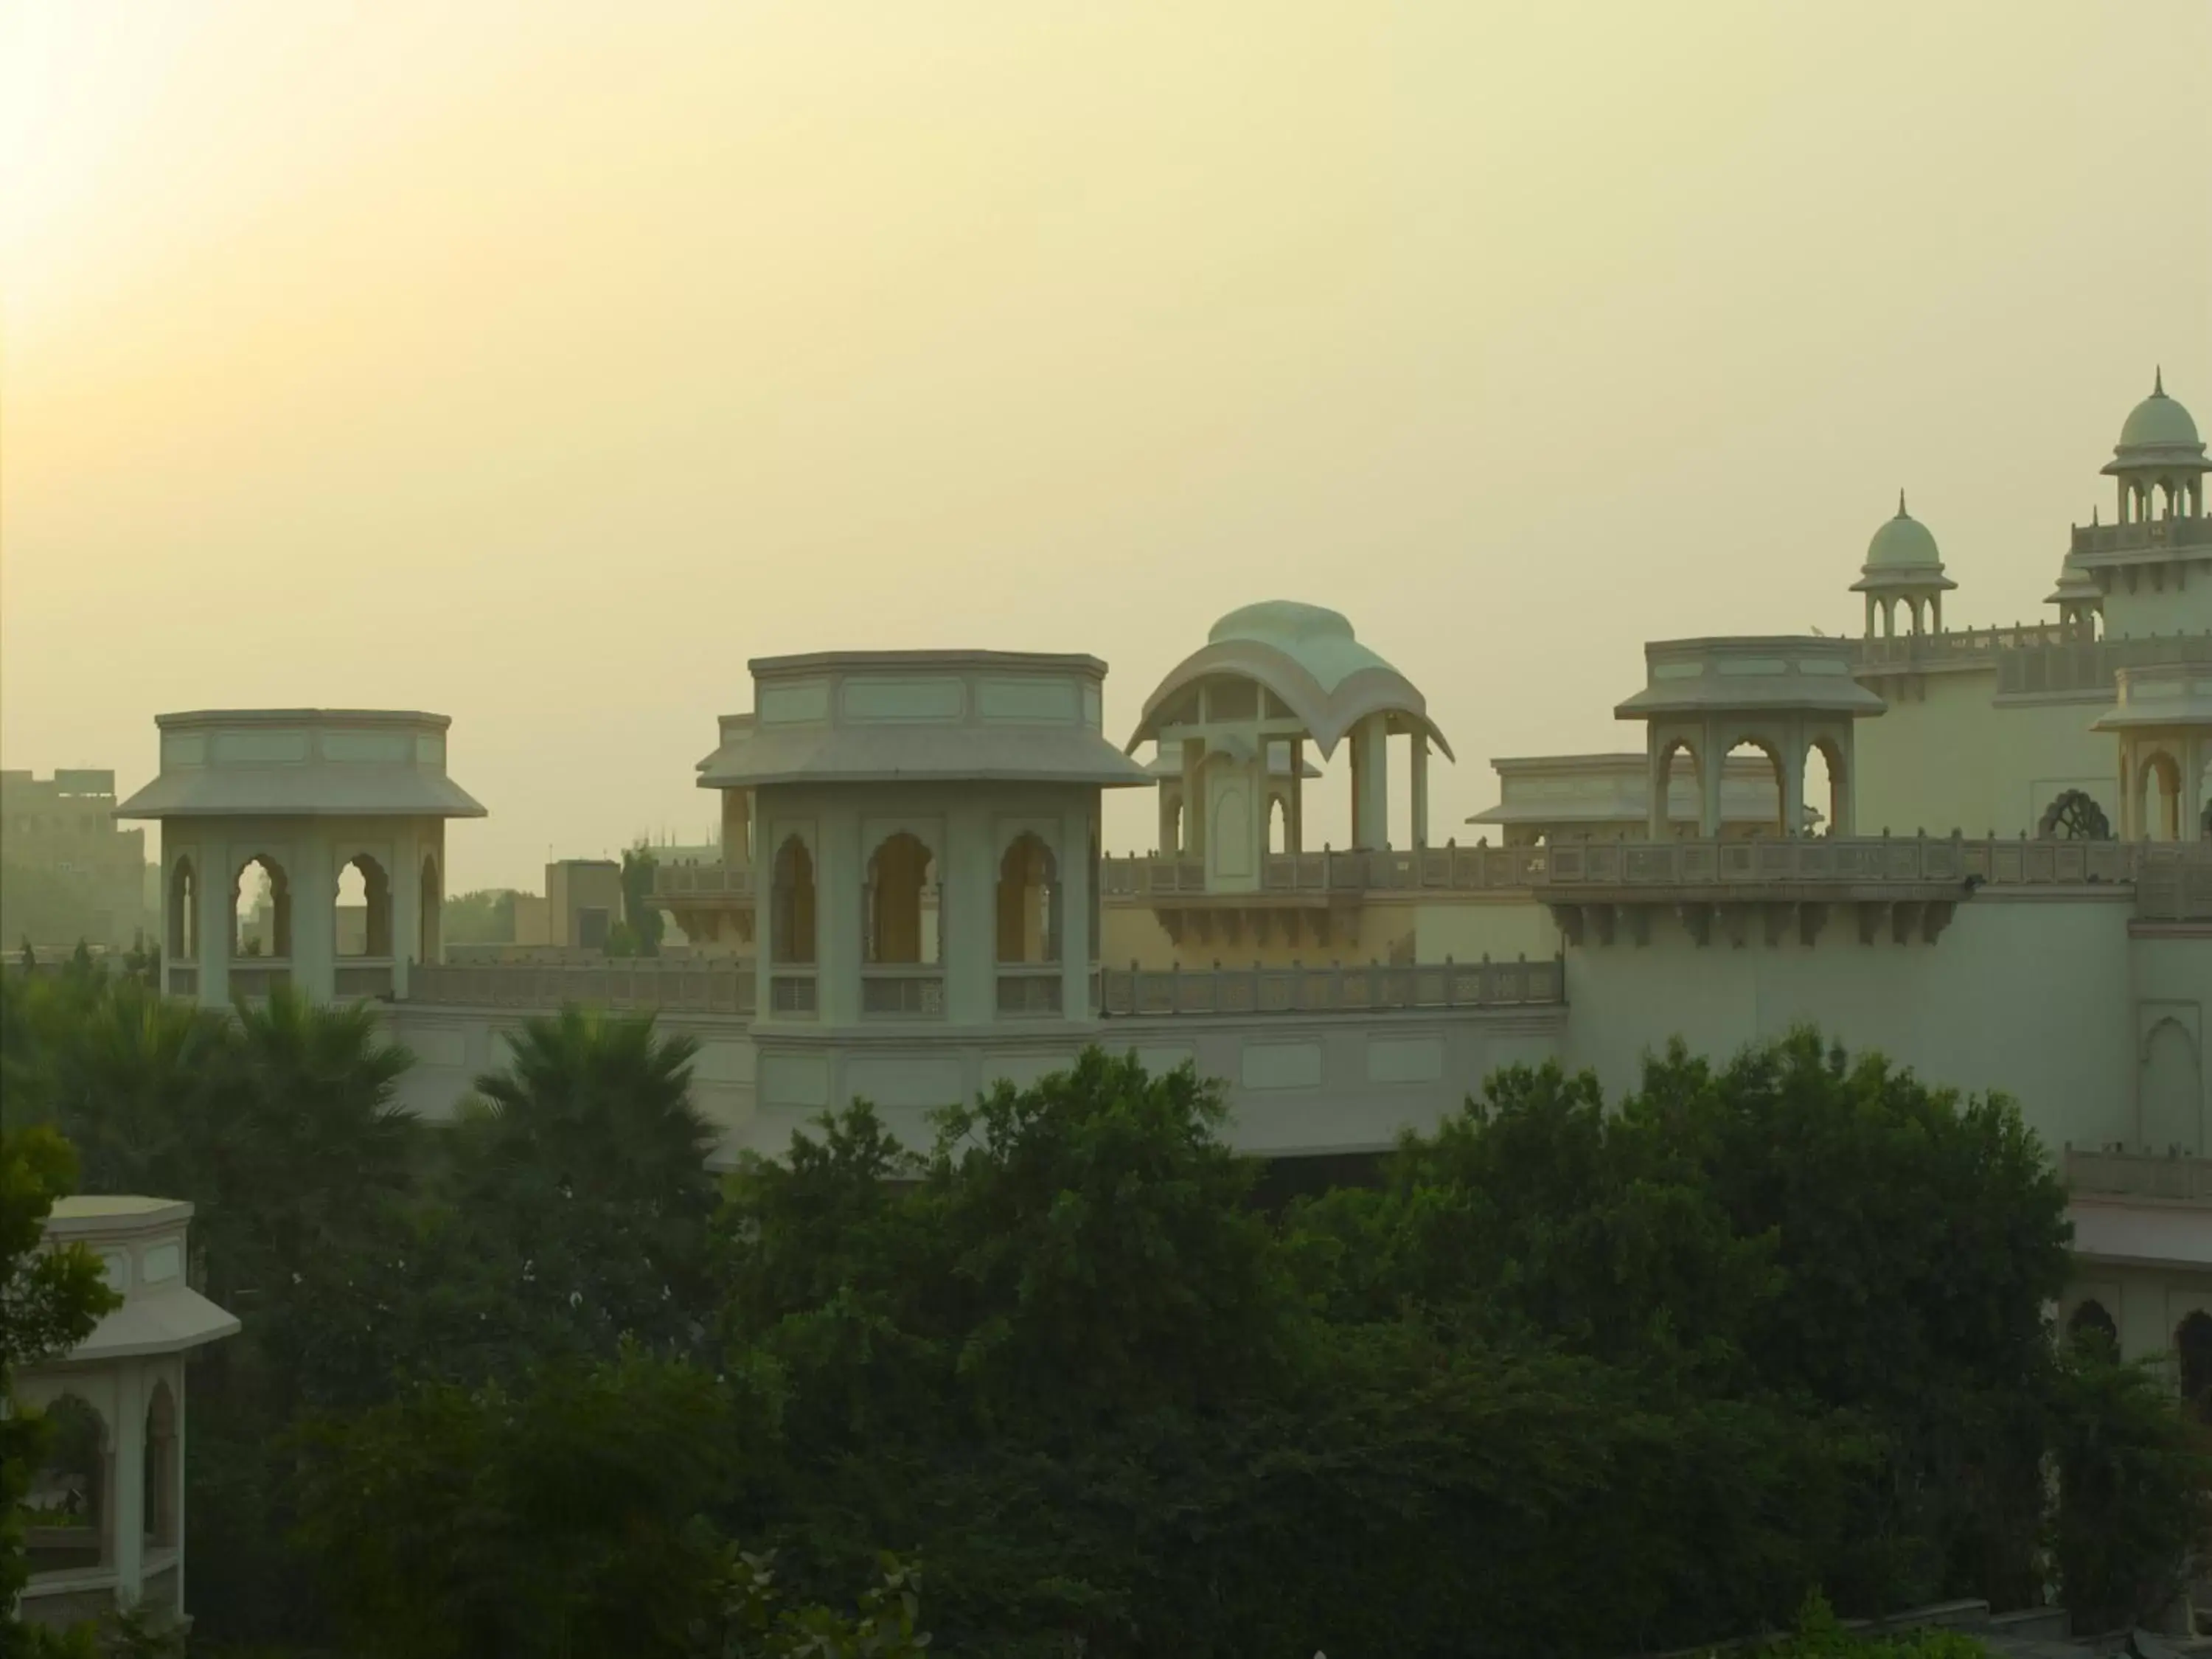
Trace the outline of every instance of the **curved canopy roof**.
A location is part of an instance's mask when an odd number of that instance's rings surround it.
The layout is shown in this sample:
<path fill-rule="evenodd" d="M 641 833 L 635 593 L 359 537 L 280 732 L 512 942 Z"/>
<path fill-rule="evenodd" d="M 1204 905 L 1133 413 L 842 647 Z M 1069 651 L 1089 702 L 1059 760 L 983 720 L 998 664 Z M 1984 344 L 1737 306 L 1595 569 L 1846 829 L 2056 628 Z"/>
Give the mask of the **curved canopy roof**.
<path fill-rule="evenodd" d="M 1427 736 L 1448 758 L 1453 758 L 1449 742 L 1426 713 L 1425 698 L 1403 674 L 1356 638 L 1350 621 L 1335 611 L 1292 601 L 1273 600 L 1245 606 L 1219 619 L 1209 632 L 1207 643 L 1171 670 L 1151 695 L 1127 750 L 1156 738 L 1183 691 L 1210 677 L 1243 679 L 1264 689 L 1299 721 L 1326 758 L 1359 720 L 1375 714 L 1390 714 Z"/>

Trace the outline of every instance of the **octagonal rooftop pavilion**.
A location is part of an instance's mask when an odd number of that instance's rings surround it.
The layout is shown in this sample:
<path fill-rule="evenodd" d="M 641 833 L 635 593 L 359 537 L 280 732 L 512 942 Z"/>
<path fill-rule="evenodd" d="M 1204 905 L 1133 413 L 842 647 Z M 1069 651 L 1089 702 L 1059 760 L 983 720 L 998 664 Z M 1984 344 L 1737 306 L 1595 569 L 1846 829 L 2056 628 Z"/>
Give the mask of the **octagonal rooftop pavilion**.
<path fill-rule="evenodd" d="M 159 821 L 167 989 L 216 1006 L 290 984 L 317 998 L 404 994 L 410 964 L 438 959 L 447 819 L 485 817 L 485 810 L 447 774 L 448 717 L 412 710 L 232 709 L 159 714 L 161 766 L 156 777 L 116 809 L 117 816 Z M 365 915 L 362 949 L 341 953 L 337 914 L 339 881 L 349 867 L 362 877 Z M 270 913 L 265 937 L 241 938 L 235 910 L 247 867 L 259 864 L 265 878 Z"/>

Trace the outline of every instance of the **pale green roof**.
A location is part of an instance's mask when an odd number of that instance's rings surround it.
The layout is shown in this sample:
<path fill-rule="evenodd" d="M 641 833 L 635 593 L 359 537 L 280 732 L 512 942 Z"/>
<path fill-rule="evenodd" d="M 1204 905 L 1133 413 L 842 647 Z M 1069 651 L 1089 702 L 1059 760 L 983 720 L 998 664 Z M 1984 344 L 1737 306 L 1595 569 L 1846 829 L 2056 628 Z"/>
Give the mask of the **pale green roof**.
<path fill-rule="evenodd" d="M 2163 392 L 2161 371 L 2155 378 L 2154 392 L 2137 404 L 2126 418 L 2118 447 L 2119 450 L 2174 447 L 2196 449 L 2203 443 L 2192 417 L 2184 405 Z"/>
<path fill-rule="evenodd" d="M 1941 556 L 1934 538 L 1925 526 L 1907 514 L 1904 496 L 1900 491 L 1898 513 L 1878 529 L 1869 544 L 1864 568 L 1870 573 L 1876 570 L 1941 568 Z"/>
<path fill-rule="evenodd" d="M 1354 673 L 1370 669 L 1396 672 L 1384 659 L 1356 640 L 1351 622 L 1340 613 L 1322 607 L 1289 600 L 1269 600 L 1244 606 L 1220 618 L 1209 631 L 1208 642 L 1213 645 L 1237 640 L 1273 646 L 1304 669 L 1325 692 L 1333 692 Z"/>

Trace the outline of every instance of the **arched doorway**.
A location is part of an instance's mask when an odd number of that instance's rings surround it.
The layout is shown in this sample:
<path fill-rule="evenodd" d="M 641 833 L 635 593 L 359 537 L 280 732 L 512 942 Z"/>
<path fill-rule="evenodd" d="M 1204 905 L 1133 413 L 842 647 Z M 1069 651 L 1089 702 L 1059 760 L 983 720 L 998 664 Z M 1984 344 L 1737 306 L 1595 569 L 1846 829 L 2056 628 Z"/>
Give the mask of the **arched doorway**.
<path fill-rule="evenodd" d="M 2147 841 L 2166 842 L 2181 839 L 2181 775 L 2178 763 L 2171 754 L 2160 749 L 2143 757 L 2138 766 L 2136 784 L 2140 838 Z"/>
<path fill-rule="evenodd" d="M 387 958 L 392 954 L 392 898 L 390 878 L 377 859 L 362 853 L 348 860 L 339 870 L 333 909 L 334 954 L 340 958 Z"/>
<path fill-rule="evenodd" d="M 1060 886 L 1055 860 L 1048 848 L 1033 833 L 1024 832 L 1007 847 L 1000 862 L 996 904 L 997 961 L 1003 964 L 1037 964 L 1058 962 L 1060 946 Z"/>
<path fill-rule="evenodd" d="M 770 958 L 775 964 L 812 966 L 816 961 L 816 894 L 813 861 L 808 848 L 799 836 L 788 836 L 778 848 L 772 872 Z"/>
<path fill-rule="evenodd" d="M 997 1012 L 1003 1015 L 1058 1013 L 1061 1009 L 1062 900 L 1056 860 L 1039 836 L 1024 831 L 1010 843 L 1001 857 L 996 896 Z"/>
<path fill-rule="evenodd" d="M 2088 1297 L 2077 1305 L 2068 1321 L 2067 1332 L 2069 1341 L 2079 1346 L 2102 1344 L 2117 1357 L 2118 1336 L 2117 1325 L 2112 1316 L 2100 1302 Z"/>
<path fill-rule="evenodd" d="M 156 1382 L 147 1408 L 143 1468 L 143 1534 L 148 1547 L 172 1548 L 176 1545 L 179 1490 L 179 1468 L 176 1451 L 176 1409 L 167 1379 Z"/>
<path fill-rule="evenodd" d="M 934 958 L 934 952 L 925 952 L 924 918 L 934 860 L 929 848 L 915 836 L 902 830 L 888 837 L 878 846 L 868 862 L 863 961 L 872 965 L 915 965 Z"/>
<path fill-rule="evenodd" d="M 2176 1330 L 2174 1340 L 2181 1397 L 2201 1419 L 2208 1416 L 2208 1405 L 2212 1405 L 2212 1317 L 2201 1310 L 2191 1312 L 2181 1321 Z"/>
<path fill-rule="evenodd" d="M 73 1393 L 64 1393 L 44 1407 L 47 1429 L 45 1455 L 25 1496 L 25 1543 L 29 1571 L 34 1574 L 96 1568 L 112 1562 L 108 1437 L 103 1419 L 88 1401 Z"/>
<path fill-rule="evenodd" d="M 233 883 L 234 931 L 230 952 L 234 958 L 261 957 L 289 962 L 291 951 L 291 903 L 289 880 L 282 866 L 268 855 L 256 855 L 240 865 Z"/>

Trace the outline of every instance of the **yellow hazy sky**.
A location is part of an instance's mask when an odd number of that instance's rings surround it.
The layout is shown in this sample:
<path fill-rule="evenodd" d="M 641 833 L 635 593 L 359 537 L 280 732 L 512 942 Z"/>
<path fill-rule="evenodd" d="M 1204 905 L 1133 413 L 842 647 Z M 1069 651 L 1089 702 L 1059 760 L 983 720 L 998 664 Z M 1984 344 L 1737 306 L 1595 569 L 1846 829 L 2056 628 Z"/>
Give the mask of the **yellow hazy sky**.
<path fill-rule="evenodd" d="M 1342 3 L 0 3 L 0 749 L 9 767 L 113 766 L 127 790 L 152 771 L 156 711 L 216 706 L 394 706 L 451 714 L 453 771 L 493 812 L 452 837 L 452 884 L 538 885 L 546 854 L 596 855 L 646 830 L 702 833 L 714 811 L 691 780 L 720 713 L 749 706 L 748 657 L 848 646 L 1087 650 L 1109 660 L 1109 725 L 1125 733 L 1150 685 L 1229 608 L 1273 596 L 1334 605 L 1422 687 L 1460 757 L 1435 780 L 1435 837 L 1494 798 L 1488 757 L 1636 746 L 1612 714 L 1652 636 L 1856 629 L 1855 567 L 1903 485 L 1959 580 L 1954 622 L 2039 618 L 2071 523 L 2111 499 L 2097 470 L 2154 368 L 2212 429 L 2212 4 L 2204 0 Z M 1109 807 L 1115 849 L 1150 844 L 1146 805 Z M 1340 841 L 1345 814 L 1334 783 L 1309 822 Z"/>

